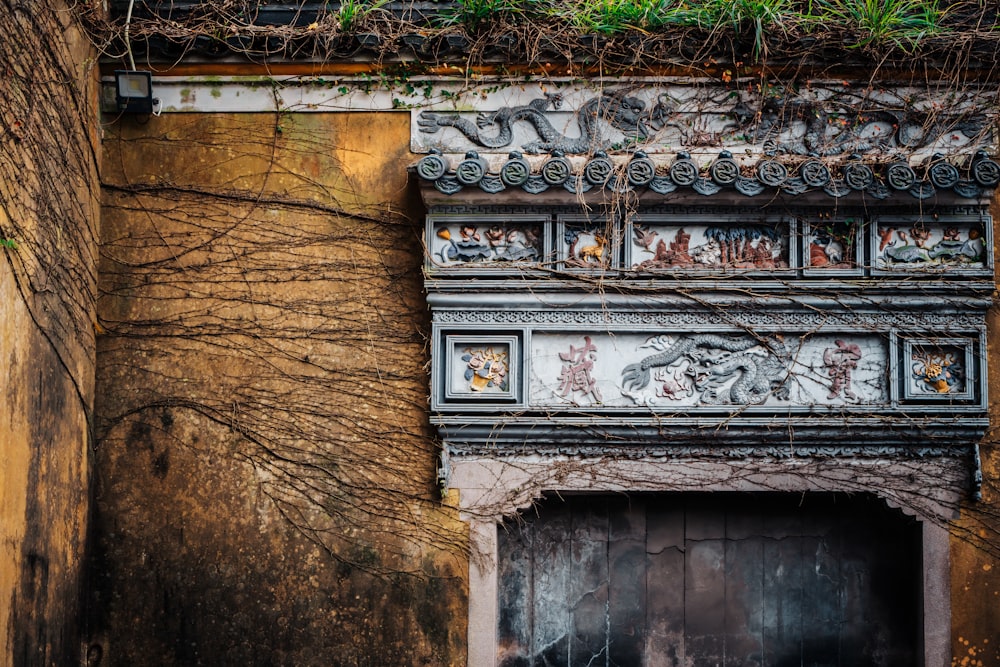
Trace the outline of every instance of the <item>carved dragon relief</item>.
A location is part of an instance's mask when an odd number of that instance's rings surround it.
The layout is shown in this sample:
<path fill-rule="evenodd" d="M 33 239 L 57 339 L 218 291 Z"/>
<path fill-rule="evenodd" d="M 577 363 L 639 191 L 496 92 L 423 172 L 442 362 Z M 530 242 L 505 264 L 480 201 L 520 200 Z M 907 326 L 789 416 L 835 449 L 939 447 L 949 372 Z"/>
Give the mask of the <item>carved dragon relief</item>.
<path fill-rule="evenodd" d="M 701 403 L 712 405 L 758 405 L 772 397 L 784 401 L 788 400 L 789 355 L 784 343 L 778 338 L 759 339 L 751 336 L 732 337 L 709 334 L 684 337 L 676 340 L 666 337 L 653 338 L 646 345 L 663 351 L 649 356 L 638 362 L 627 365 L 622 371 L 622 393 L 636 400 L 635 393 L 649 385 L 653 368 L 675 369 L 673 384 L 665 384 L 663 391 L 672 396 L 680 392 L 697 394 Z"/>
<path fill-rule="evenodd" d="M 812 99 L 776 94 L 762 98 L 726 91 L 722 98 L 705 97 L 705 110 L 699 110 L 692 100 L 681 101 L 663 92 L 646 101 L 642 98 L 656 91 L 609 91 L 582 104 L 574 116 L 580 135 L 575 137 L 560 133 L 547 115 L 562 108 L 562 94 L 549 94 L 519 106 L 503 107 L 495 111 L 479 113 L 474 123 L 458 113 L 421 112 L 416 121 L 422 134 L 435 134 L 448 127 L 454 128 L 476 146 L 491 149 L 509 148 L 515 140 L 515 124 L 530 124 L 539 138 L 519 147 L 527 153 L 585 154 L 619 145 L 661 145 L 674 148 L 719 147 L 744 144 L 759 145 L 765 154 L 785 154 L 820 157 L 843 156 L 878 151 L 888 154 L 921 151 L 940 144 L 981 147 L 992 141 L 988 116 L 982 111 L 955 113 L 919 108 L 913 104 L 882 105 L 876 100 L 866 100 L 848 95 L 826 99 Z M 614 131 L 601 132 L 601 123 Z"/>
<path fill-rule="evenodd" d="M 504 107 L 492 113 L 483 112 L 478 115 L 475 124 L 457 114 L 445 114 L 423 111 L 417 120 L 421 133 L 437 133 L 443 127 L 453 127 L 478 146 L 489 148 L 501 148 L 509 146 L 514 138 L 513 125 L 521 120 L 532 124 L 540 139 L 523 145 L 522 149 L 528 153 L 550 153 L 556 151 L 566 154 L 583 154 L 605 147 L 597 130 L 599 120 L 605 121 L 634 141 L 648 137 L 644 113 L 645 103 L 637 98 L 617 93 L 607 93 L 583 104 L 576 114 L 581 136 L 572 138 L 558 132 L 545 114 L 549 108 L 558 109 L 562 106 L 562 97 L 557 94 L 550 94 L 521 106 Z"/>

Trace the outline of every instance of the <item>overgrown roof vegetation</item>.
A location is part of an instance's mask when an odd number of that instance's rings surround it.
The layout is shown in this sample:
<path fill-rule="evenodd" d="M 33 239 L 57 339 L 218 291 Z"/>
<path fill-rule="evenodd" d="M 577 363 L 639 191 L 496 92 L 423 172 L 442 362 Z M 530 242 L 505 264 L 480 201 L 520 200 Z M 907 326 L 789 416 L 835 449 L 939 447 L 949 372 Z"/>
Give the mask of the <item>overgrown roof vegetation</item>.
<path fill-rule="evenodd" d="M 467 0 L 408 2 L 389 0 L 343 0 L 339 2 L 224 0 L 220 2 L 182 2 L 174 0 L 138 0 L 130 27 L 131 37 L 151 54 L 220 55 L 242 54 L 255 58 L 329 60 L 348 57 L 443 59 L 459 51 L 477 61 L 539 62 L 556 57 L 578 63 L 601 61 L 632 67 L 695 63 L 711 58 L 754 65 L 774 61 L 852 62 L 858 64 L 890 60 L 912 64 L 918 58 L 993 68 L 1000 43 L 1000 19 L 996 0 L 638 0 Z M 111 21 L 91 24 L 111 55 L 121 49 L 126 0 L 118 0 Z"/>

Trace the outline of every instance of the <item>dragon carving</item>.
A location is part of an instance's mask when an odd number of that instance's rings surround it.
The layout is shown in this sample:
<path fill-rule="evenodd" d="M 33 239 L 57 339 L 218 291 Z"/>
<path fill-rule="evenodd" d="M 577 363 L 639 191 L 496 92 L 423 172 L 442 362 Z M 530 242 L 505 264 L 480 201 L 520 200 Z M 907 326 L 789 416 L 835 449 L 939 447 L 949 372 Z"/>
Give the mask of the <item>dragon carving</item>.
<path fill-rule="evenodd" d="M 457 114 L 444 114 L 426 111 L 420 113 L 417 121 L 421 132 L 429 134 L 436 133 L 443 127 L 454 127 L 472 142 L 487 148 L 503 148 L 513 143 L 513 124 L 522 121 L 531 123 L 541 140 L 526 143 L 522 148 L 525 152 L 533 154 L 559 151 L 565 154 L 582 154 L 605 147 L 597 132 L 598 121 L 605 121 L 623 133 L 628 141 L 645 139 L 650 134 L 646 124 L 648 113 L 644 113 L 645 104 L 642 100 L 619 93 L 606 93 L 585 103 L 575 115 L 581 132 L 579 137 L 568 137 L 557 131 L 545 114 L 549 107 L 559 109 L 563 100 L 559 94 L 547 95 L 520 106 L 502 108 L 494 112 L 482 112 L 477 116 L 475 124 Z"/>
<path fill-rule="evenodd" d="M 732 113 L 737 129 L 755 143 L 763 143 L 768 151 L 802 155 L 831 156 L 880 150 L 912 149 L 933 144 L 944 135 L 960 133 L 970 138 L 980 136 L 987 126 L 985 115 L 981 114 L 958 118 L 942 117 L 924 112 L 895 109 L 866 109 L 848 106 L 829 108 L 821 103 L 785 98 L 768 97 L 755 109 L 742 100 L 734 107 Z M 797 138 L 781 136 L 800 122 L 804 125 L 804 132 Z"/>
<path fill-rule="evenodd" d="M 622 372 L 624 393 L 644 389 L 650 382 L 650 369 L 664 367 L 681 367 L 689 388 L 699 395 L 700 401 L 707 404 L 750 405 L 762 403 L 770 396 L 787 401 L 790 393 L 786 383 L 788 376 L 788 355 L 784 344 L 776 338 L 764 340 L 749 336 L 735 338 L 710 334 L 703 334 L 682 338 L 670 344 L 663 352 L 648 356 L 640 362 L 627 365 Z"/>

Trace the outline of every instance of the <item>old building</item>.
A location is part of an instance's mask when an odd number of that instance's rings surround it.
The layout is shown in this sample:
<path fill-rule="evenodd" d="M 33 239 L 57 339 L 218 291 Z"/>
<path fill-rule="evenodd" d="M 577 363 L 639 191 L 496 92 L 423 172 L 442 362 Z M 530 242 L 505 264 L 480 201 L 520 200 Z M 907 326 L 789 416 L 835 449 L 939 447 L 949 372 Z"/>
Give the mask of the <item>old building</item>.
<path fill-rule="evenodd" d="M 3 662 L 12 664 L 563 665 L 1000 665 L 996 423 L 993 201 L 997 184 L 997 16 L 978 2 L 908 5 L 901 26 L 883 35 L 845 18 L 846 0 L 812 10 L 779 2 L 766 14 L 715 15 L 705 26 L 672 11 L 709 11 L 710 2 L 650 10 L 651 3 L 571 4 L 572 18 L 540 3 L 117 2 L 50 13 L 10 2 L 1 9 L 11 76 L 4 104 L 2 348 L 9 365 L 0 435 Z"/>

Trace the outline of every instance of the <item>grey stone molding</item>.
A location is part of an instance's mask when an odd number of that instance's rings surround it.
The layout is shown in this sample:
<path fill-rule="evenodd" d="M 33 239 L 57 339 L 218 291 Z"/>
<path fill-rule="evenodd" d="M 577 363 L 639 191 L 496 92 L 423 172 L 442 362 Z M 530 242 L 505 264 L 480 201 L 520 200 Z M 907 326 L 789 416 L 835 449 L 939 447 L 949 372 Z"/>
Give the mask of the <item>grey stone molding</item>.
<path fill-rule="evenodd" d="M 494 174 L 476 150 L 467 151 L 463 159 L 452 159 L 433 148 L 430 154 L 420 159 L 412 168 L 414 174 L 446 196 L 454 196 L 476 190 L 495 195 L 513 192 L 539 195 L 548 191 L 562 191 L 574 194 L 601 192 L 620 195 L 636 193 L 646 199 L 691 194 L 702 196 L 735 195 L 751 200 L 769 199 L 777 195 L 796 197 L 812 193 L 838 200 L 853 195 L 876 201 L 926 200 L 946 195 L 972 201 L 980 200 L 1000 183 L 1000 165 L 981 151 L 955 165 L 940 155 L 916 168 L 909 166 L 910 155 L 897 155 L 892 161 L 831 163 L 816 158 L 786 163 L 777 159 L 762 157 L 750 175 L 738 175 L 739 169 L 729 151 L 722 151 L 708 167 L 701 167 L 685 152 L 678 153 L 673 161 L 650 159 L 643 151 L 635 151 L 613 161 L 601 150 L 576 169 L 560 150 L 535 168 L 519 151 L 512 151 Z"/>
<path fill-rule="evenodd" d="M 778 457 L 786 451 L 833 457 L 907 449 L 932 457 L 977 443 L 988 426 L 985 315 L 993 300 L 992 221 L 982 206 L 843 208 L 832 214 L 810 207 L 769 209 L 696 205 L 582 211 L 567 202 L 551 206 L 432 206 L 426 220 L 426 284 L 432 315 L 432 420 L 454 456 L 537 454 L 548 456 L 676 457 L 688 452 L 713 450 L 754 457 Z"/>

